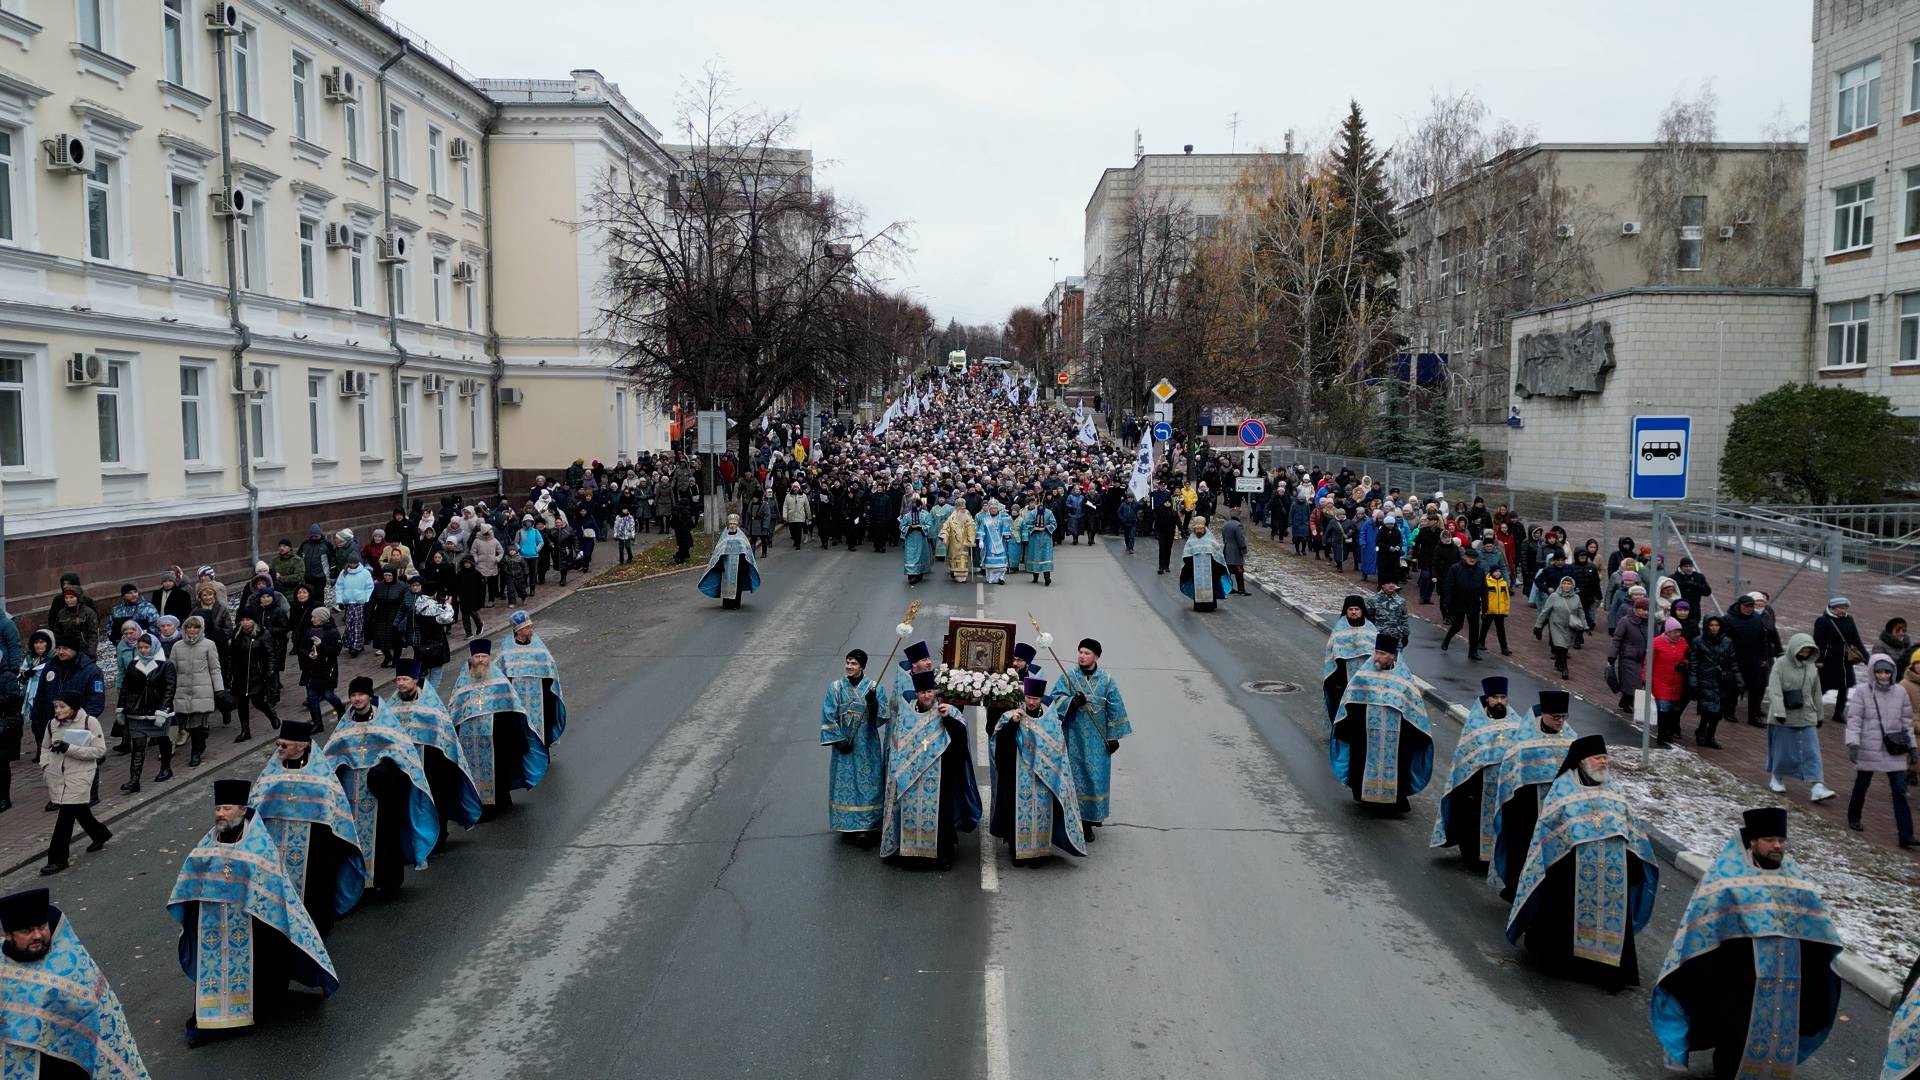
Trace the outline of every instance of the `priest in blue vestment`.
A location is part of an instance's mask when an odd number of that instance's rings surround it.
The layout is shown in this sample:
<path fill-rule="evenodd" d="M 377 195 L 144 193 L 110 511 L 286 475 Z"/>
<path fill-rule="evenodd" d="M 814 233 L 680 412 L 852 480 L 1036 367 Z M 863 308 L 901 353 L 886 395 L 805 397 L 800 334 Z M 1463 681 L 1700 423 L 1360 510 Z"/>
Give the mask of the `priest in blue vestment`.
<path fill-rule="evenodd" d="M 913 677 L 918 673 L 935 671 L 929 645 L 923 640 L 908 644 L 903 651 L 903 659 L 897 662 L 898 669 L 894 674 L 892 694 L 888 704 L 888 716 L 895 715 L 910 704 L 915 694 Z"/>
<path fill-rule="evenodd" d="M 215 1032 L 254 1025 L 284 1007 L 290 982 L 298 982 L 330 997 L 340 986 L 332 961 L 297 889 L 281 870 L 282 860 L 270 833 L 247 806 L 251 784 L 245 780 L 225 779 L 214 782 L 214 825 L 187 855 L 168 901 L 168 912 L 181 928 L 178 957 L 183 970 L 194 983 L 194 1009 L 185 1028 L 190 1045 Z"/>
<path fill-rule="evenodd" d="M 1410 798 L 1424 789 L 1431 777 L 1435 750 L 1423 697 L 1406 665 L 1400 660 L 1400 642 L 1394 634 L 1377 634 L 1371 659 L 1355 668 L 1343 695 L 1329 740 L 1329 760 L 1333 775 L 1350 789 L 1356 803 L 1404 814 L 1410 810 Z"/>
<path fill-rule="evenodd" d="M 34 888 L 0 898 L 0 1076 L 10 1080 L 145 1080 L 149 1077 L 118 998 L 61 909 L 53 905 L 47 888 Z"/>
<path fill-rule="evenodd" d="M 1477 873 L 1485 874 L 1493 848 L 1495 806 L 1490 784 L 1504 758 L 1507 745 L 1522 729 L 1508 708 L 1508 679 L 1492 675 L 1482 679 L 1482 693 L 1466 721 L 1454 751 L 1430 843 L 1430 848 L 1459 847 L 1462 860 Z"/>
<path fill-rule="evenodd" d="M 1488 873 L 1488 883 L 1499 890 L 1502 901 L 1513 902 L 1546 790 L 1558 776 L 1567 751 L 1577 734 L 1566 721 L 1571 698 L 1567 691 L 1541 691 L 1537 706 L 1519 722 L 1520 730 L 1509 735 L 1497 769 L 1488 771 L 1484 793 L 1493 800 L 1493 844 Z"/>
<path fill-rule="evenodd" d="M 299 894 L 322 937 L 328 935 L 337 917 L 352 910 L 361 899 L 366 880 L 366 865 L 349 799 L 337 776 L 313 745 L 314 728 L 310 720 L 284 719 L 275 739 L 274 751 L 251 790 L 251 805 L 258 820 L 271 832 L 285 874 Z"/>
<path fill-rule="evenodd" d="M 324 760 L 340 781 L 352 808 L 357 838 L 371 873 L 370 888 L 392 894 L 402 886 L 407 865 L 423 869 L 439 837 L 439 818 L 417 747 L 404 731 L 394 726 L 374 695 L 371 679 L 361 675 L 349 684 L 348 709 L 322 749 Z"/>
<path fill-rule="evenodd" d="M 1691 1051 L 1712 1051 L 1713 1075 L 1720 1080 L 1751 1077 L 1788 1078 L 1823 1045 L 1837 1017 L 1842 982 L 1833 965 L 1844 946 L 1817 890 L 1787 854 L 1787 813 L 1782 807 L 1747 810 L 1738 836 L 1731 837 L 1695 888 L 1663 966 L 1650 1003 L 1651 1023 L 1670 1070 L 1685 1071 Z"/>
<path fill-rule="evenodd" d="M 1651 917 L 1660 874 L 1651 841 L 1633 819 L 1625 797 L 1611 787 L 1605 738 L 1592 734 L 1573 741 L 1559 775 L 1547 791 L 1508 919 L 1507 938 L 1516 945 L 1524 937 L 1529 956 L 1563 977 L 1588 982 L 1613 992 L 1640 984 L 1635 938 Z"/>
<path fill-rule="evenodd" d="M 395 695 L 381 704 L 384 721 L 405 733 L 415 745 L 434 800 L 438 822 L 436 852 L 445 846 L 448 835 L 447 823 L 454 820 L 468 830 L 478 824 L 483 809 L 480 795 L 471 775 L 464 748 L 452 719 L 436 695 L 422 690 L 420 661 L 403 658 L 395 662 Z"/>
<path fill-rule="evenodd" d="M 1232 577 L 1221 557 L 1221 547 L 1218 539 L 1208 528 L 1207 518 L 1195 514 L 1189 525 L 1190 533 L 1183 545 L 1179 588 L 1182 594 L 1192 600 L 1194 611 L 1209 612 L 1215 610 L 1220 599 L 1231 594 L 1233 590 Z"/>
<path fill-rule="evenodd" d="M 1033 645 L 1023 642 L 1017 642 L 1013 648 L 1010 670 L 1019 678 L 1038 677 L 1044 678 L 1044 674 L 1036 663 L 1037 651 Z"/>
<path fill-rule="evenodd" d="M 1011 845 L 1015 866 L 1035 867 L 1051 856 L 1053 847 L 1077 856 L 1086 855 L 1084 834 L 1065 736 L 1059 717 L 1065 706 L 1063 699 L 1046 699 L 1047 681 L 1030 675 L 1022 680 L 1022 705 L 997 717 L 990 735 L 991 787 L 992 793 L 990 834 Z"/>
<path fill-rule="evenodd" d="M 931 512 L 933 522 L 929 535 L 933 538 L 934 548 L 934 560 L 945 561 L 948 553 L 948 543 L 945 533 L 946 522 L 954 512 L 955 495 L 942 502 L 936 495 Z"/>
<path fill-rule="evenodd" d="M 565 731 L 567 714 L 558 666 L 550 650 L 537 635 L 531 616 L 523 609 L 510 614 L 511 639 L 497 652 L 492 667 L 512 683 L 521 703 L 531 710 L 539 710 L 538 721 L 549 755 Z"/>
<path fill-rule="evenodd" d="M 1916 981 L 1920 981 L 1920 960 L 1916 960 L 1904 983 L 1902 998 L 1894 1014 L 1879 1080 L 1920 1080 L 1920 995 L 1914 992 Z"/>
<path fill-rule="evenodd" d="M 1111 757 L 1118 751 L 1122 739 L 1131 733 L 1131 724 L 1120 690 L 1111 675 L 1099 666 L 1104 650 L 1098 639 L 1086 638 L 1079 641 L 1075 666 L 1056 681 L 1055 690 L 1067 700 L 1061 717 L 1080 815 L 1089 843 L 1098 838 L 1092 830 L 1102 827 L 1112 810 Z"/>
<path fill-rule="evenodd" d="M 824 694 L 821 709 L 820 745 L 834 749 L 829 756 L 829 828 L 868 846 L 878 841 L 884 805 L 887 739 L 883 728 L 892 714 L 895 702 L 865 673 L 869 655 L 855 647 L 844 656 L 843 676 L 830 683 Z"/>
<path fill-rule="evenodd" d="M 704 572 L 698 583 L 698 590 L 708 597 L 720 599 L 724 608 L 735 609 L 740 607 L 745 594 L 758 590 L 760 579 L 750 540 L 740 527 L 738 514 L 729 514 L 725 529 L 716 541 Z"/>
<path fill-rule="evenodd" d="M 888 756 L 881 844 L 881 857 L 895 861 L 922 860 L 934 862 L 943 871 L 951 868 L 958 832 L 973 832 L 982 812 L 969 749 L 967 728 L 957 707 L 936 701 L 936 674 L 927 670 L 912 674 L 915 697 L 912 705 L 895 711 L 888 725 Z"/>
<path fill-rule="evenodd" d="M 990 499 L 983 510 L 976 518 L 976 542 L 979 548 L 981 568 L 987 584 L 1004 584 L 1010 557 L 1010 546 L 1013 536 L 1012 525 L 999 499 Z"/>
<path fill-rule="evenodd" d="M 1055 546 L 1054 535 L 1058 528 L 1057 518 L 1042 497 L 1036 496 L 1035 507 L 1025 519 L 1027 532 L 1023 566 L 1033 577 L 1033 582 L 1039 582 L 1044 577 L 1046 586 L 1050 586 L 1055 560 Z"/>
<path fill-rule="evenodd" d="M 1367 617 L 1364 599 L 1357 595 L 1347 595 L 1343 601 L 1341 611 L 1325 647 L 1323 658 L 1323 697 L 1330 725 L 1337 717 L 1338 706 L 1354 670 L 1371 658 L 1378 632 Z"/>
<path fill-rule="evenodd" d="M 921 508 L 916 497 L 910 497 L 908 507 L 897 519 L 902 541 L 903 570 L 909 584 L 918 584 L 931 569 L 934 519 L 931 513 Z"/>
<path fill-rule="evenodd" d="M 521 700 L 512 683 L 493 666 L 492 640 L 478 637 L 468 642 L 469 658 L 455 682 L 448 710 L 457 731 L 471 776 L 483 806 L 483 821 L 512 805 L 512 790 L 533 788 L 543 779 L 549 760 L 537 714 Z"/>

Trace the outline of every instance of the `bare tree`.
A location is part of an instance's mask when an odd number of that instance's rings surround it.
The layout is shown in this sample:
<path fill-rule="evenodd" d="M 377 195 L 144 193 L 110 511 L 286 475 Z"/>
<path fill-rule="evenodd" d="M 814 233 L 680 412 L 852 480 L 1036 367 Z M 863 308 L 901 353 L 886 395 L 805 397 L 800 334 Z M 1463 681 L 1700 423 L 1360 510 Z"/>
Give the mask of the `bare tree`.
<path fill-rule="evenodd" d="M 1788 121 L 1784 114 L 1768 127 L 1765 138 L 1769 148 L 1757 157 L 1749 156 L 1727 177 L 1725 201 L 1733 211 L 1721 227 L 1732 227 L 1734 239 L 1721 245 L 1720 263 L 1722 284 L 1747 287 L 1799 285 L 1802 275 L 1806 125 Z"/>
<path fill-rule="evenodd" d="M 880 288 L 879 270 L 902 253 L 903 222 L 863 235 L 861 210 L 814 186 L 806 155 L 787 148 L 794 136 L 793 116 L 735 104 L 727 77 L 710 69 L 701 83 L 689 87 L 679 101 L 680 170 L 664 184 L 646 182 L 637 162 L 609 168 L 596 182 L 581 226 L 598 238 L 608 263 L 601 285 L 603 333 L 619 352 L 621 365 L 641 385 L 665 397 L 689 396 L 703 407 L 725 407 L 735 421 L 743 459 L 749 448 L 751 423 L 792 391 L 832 392 L 850 381 L 874 376 L 868 301 Z"/>
<path fill-rule="evenodd" d="M 1712 185 L 1717 168 L 1717 98 L 1709 85 L 1703 85 L 1693 98 L 1678 97 L 1665 109 L 1655 131 L 1654 149 L 1643 153 L 1635 169 L 1633 189 L 1643 223 L 1641 259 L 1649 283 L 1672 284 L 1680 268 L 1701 269 L 1705 234 L 1706 194 Z"/>
<path fill-rule="evenodd" d="M 1129 410 L 1143 411 L 1146 388 L 1157 360 L 1152 343 L 1172 314 L 1180 281 L 1191 264 L 1196 236 L 1195 218 L 1188 203 L 1171 199 L 1163 193 L 1151 191 L 1134 195 L 1119 226 L 1121 242 L 1101 273 L 1089 280 L 1085 321 L 1096 378 L 1108 399 Z"/>

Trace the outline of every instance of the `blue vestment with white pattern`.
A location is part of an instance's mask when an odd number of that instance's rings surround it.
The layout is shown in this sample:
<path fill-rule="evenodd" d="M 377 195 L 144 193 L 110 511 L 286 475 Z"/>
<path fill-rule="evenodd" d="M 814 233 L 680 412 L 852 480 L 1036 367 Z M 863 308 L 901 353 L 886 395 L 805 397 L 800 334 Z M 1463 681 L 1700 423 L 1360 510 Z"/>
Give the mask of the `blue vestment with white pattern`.
<path fill-rule="evenodd" d="M 1036 509 L 1028 520 L 1028 534 L 1025 538 L 1025 546 L 1023 568 L 1030 573 L 1049 573 L 1054 570 L 1055 556 L 1054 532 L 1058 526 L 1057 519 L 1051 510 L 1043 506 Z"/>
<path fill-rule="evenodd" d="M 494 654 L 493 670 L 513 683 L 516 696 L 530 710 L 537 710 L 540 715 L 535 718 L 543 732 L 543 740 L 549 751 L 559 741 L 565 731 L 567 715 L 559 668 L 549 649 L 536 633 L 531 635 L 529 642 L 522 644 L 510 637 Z M 547 692 L 552 696 L 551 709 L 546 704 Z"/>
<path fill-rule="evenodd" d="M 708 563 L 698 584 L 699 591 L 712 599 L 739 600 L 744 593 L 756 592 L 760 585 L 760 576 L 749 538 L 737 529 L 723 532 L 715 544 Z"/>
<path fill-rule="evenodd" d="M 853 749 L 844 753 L 835 748 L 829 755 L 829 828 L 836 832 L 861 833 L 873 831 L 881 827 L 886 780 L 886 725 L 894 709 L 894 702 L 873 680 L 863 677 L 853 685 L 843 677 L 830 684 L 822 698 L 820 744 L 829 747 L 850 740 Z M 878 708 L 874 723 L 868 724 L 866 694 L 874 690 Z"/>
<path fill-rule="evenodd" d="M 990 739 L 991 784 L 997 798 L 1002 789 L 998 776 L 998 740 L 1010 737 L 1018 739 L 1014 759 L 1015 774 L 1008 789 L 1012 802 L 1010 821 L 1012 835 L 992 834 L 1010 842 L 1015 860 L 1047 857 L 1055 845 L 1075 856 L 1086 855 L 1084 833 L 1070 755 L 1060 718 L 1067 704 L 1057 697 L 1044 704 L 1040 716 L 1029 715 L 1022 706 L 1006 711 L 994 723 Z M 1010 732 L 1009 723 L 1017 721 L 1018 729 Z"/>
<path fill-rule="evenodd" d="M 936 702 L 927 713 L 911 707 L 896 712 L 888 726 L 888 751 L 881 847 L 882 856 L 937 858 L 940 822 L 941 760 L 954 740 L 944 720 L 950 713 L 962 732 L 957 708 Z M 972 832 L 981 817 L 981 805 L 971 760 L 960 772 L 963 790 L 950 794 L 956 832 Z"/>
<path fill-rule="evenodd" d="M 464 747 L 451 717 L 436 695 L 430 698 L 424 694 L 411 703 L 396 697 L 382 701 L 377 719 L 401 730 L 412 740 L 421 756 L 423 771 L 434 767 L 426 751 L 429 747 L 438 751 L 450 766 L 446 776 L 457 795 L 452 805 L 436 807 L 441 814 L 469 829 L 478 824 L 483 808 L 482 801 L 470 771 Z"/>
<path fill-rule="evenodd" d="M 337 865 L 334 895 L 334 914 L 345 914 L 358 903 L 364 891 L 367 869 L 350 803 L 343 786 L 320 752 L 310 752 L 305 767 L 291 768 L 273 753 L 252 787 L 248 800 L 260 821 L 267 827 L 281 856 L 283 871 L 301 896 L 305 896 L 313 824 L 327 828 L 346 848 Z"/>
<path fill-rule="evenodd" d="M 1477 824 L 1479 838 L 1478 859 L 1484 860 L 1493 849 L 1495 816 L 1498 806 L 1492 797 L 1497 770 L 1504 758 L 1507 746 L 1523 731 L 1511 711 L 1498 721 L 1488 716 L 1483 705 L 1476 704 L 1471 711 L 1456 745 L 1444 789 L 1439 801 L 1437 818 L 1430 839 L 1430 847 L 1439 848 L 1448 846 L 1453 813 L 1452 794 L 1477 775 L 1482 775 L 1481 794 Z"/>
<path fill-rule="evenodd" d="M 1651 918 L 1660 873 L 1651 841 L 1632 819 L 1626 799 L 1606 783 L 1584 784 L 1577 769 L 1566 769 L 1546 792 L 1525 866 L 1519 880 L 1506 931 L 1509 942 L 1516 943 L 1544 913 L 1539 910 L 1538 891 L 1555 865 L 1570 857 L 1573 861 L 1572 956 L 1619 967 L 1628 935 L 1640 933 Z M 1639 883 L 1634 884 L 1628 860 L 1640 861 Z"/>
<path fill-rule="evenodd" d="M 469 772 L 483 804 L 497 805 L 503 783 L 506 790 L 534 788 L 543 777 L 550 761 L 537 718 L 520 698 L 511 681 L 492 669 L 486 682 L 474 680 L 468 667 L 461 668 L 448 709 L 465 754 Z M 517 724 L 525 728 L 525 747 L 512 776 L 496 776 L 496 727 L 498 723 Z"/>
<path fill-rule="evenodd" d="M 903 573 L 912 576 L 924 575 L 931 570 L 932 546 L 930 540 L 933 527 L 933 514 L 923 510 L 910 510 L 901 514 L 898 521 L 902 543 Z"/>
<path fill-rule="evenodd" d="M 49 909 L 52 937 L 48 953 L 36 962 L 23 962 L 0 952 L 0 1075 L 10 1080 L 40 1076 L 41 1054 L 75 1064 L 96 1080 L 147 1080 L 149 1076 L 118 998 L 59 908 Z"/>
<path fill-rule="evenodd" d="M 376 865 L 377 825 L 380 804 L 367 781 L 367 774 L 382 760 L 391 761 L 406 775 L 410 783 L 407 807 L 409 850 L 401 854 L 403 863 L 422 869 L 439 838 L 439 818 L 417 748 L 404 732 L 386 723 L 380 713 L 366 722 L 349 720 L 334 728 L 322 753 L 340 781 L 352 807 L 357 835 L 368 867 Z"/>
<path fill-rule="evenodd" d="M 1907 1080 L 1920 1070 L 1920 995 L 1908 992 L 1894 1014 L 1880 1080 Z"/>
<path fill-rule="evenodd" d="M 1090 675 L 1076 665 L 1053 684 L 1058 695 L 1069 700 L 1076 692 L 1085 696 L 1086 704 L 1075 710 L 1069 701 L 1062 705 L 1062 722 L 1081 819 L 1086 822 L 1103 823 L 1111 814 L 1111 757 L 1106 748 L 1107 742 L 1120 740 L 1131 733 L 1130 721 L 1116 681 L 1103 669 L 1096 667 Z"/>
<path fill-rule="evenodd" d="M 1557 778 L 1571 743 L 1578 736 L 1571 724 L 1565 724 L 1558 733 L 1541 731 L 1537 707 L 1520 720 L 1520 731 L 1510 737 L 1498 768 L 1488 773 L 1483 792 L 1491 792 L 1494 806 L 1492 822 L 1494 844 L 1489 862 L 1488 882 L 1497 889 L 1504 889 L 1508 871 L 1504 808 L 1527 787 L 1537 786 L 1543 789 Z M 1517 866 L 1512 869 L 1516 877 L 1523 867 Z M 1542 791 L 1531 796 L 1537 800 Z"/>
<path fill-rule="evenodd" d="M 1330 767 L 1336 780 L 1352 788 L 1352 737 L 1341 738 L 1343 726 L 1349 726 L 1348 705 L 1365 706 L 1365 731 L 1350 734 L 1362 736 L 1366 749 L 1364 766 L 1356 796 L 1362 803 L 1395 804 L 1399 799 L 1420 793 L 1431 779 L 1434 751 L 1430 725 L 1422 696 L 1405 664 L 1396 658 L 1394 669 L 1382 671 L 1370 663 L 1352 668 L 1348 684 L 1336 709 L 1333 731 L 1328 741 Z M 1414 739 L 1404 790 L 1399 772 L 1401 740 Z"/>

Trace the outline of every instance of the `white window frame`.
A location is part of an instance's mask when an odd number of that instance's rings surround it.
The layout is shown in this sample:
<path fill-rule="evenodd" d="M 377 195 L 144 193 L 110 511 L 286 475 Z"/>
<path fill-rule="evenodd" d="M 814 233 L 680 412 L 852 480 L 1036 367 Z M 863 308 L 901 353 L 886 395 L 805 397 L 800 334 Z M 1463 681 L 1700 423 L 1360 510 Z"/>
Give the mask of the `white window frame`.
<path fill-rule="evenodd" d="M 1911 167 L 1904 170 L 1904 214 L 1902 240 L 1920 237 L 1920 167 Z"/>
<path fill-rule="evenodd" d="M 294 50 L 291 55 L 289 74 L 290 86 L 290 110 L 292 118 L 291 137 L 315 143 L 313 136 L 317 129 L 317 115 L 315 111 L 315 93 L 317 89 L 317 66 L 313 57 L 299 50 Z"/>
<path fill-rule="evenodd" d="M 75 0 L 75 41 L 98 52 L 111 56 L 116 55 L 119 45 L 119 0 Z M 94 12 L 94 40 L 89 41 L 87 32 L 88 12 Z"/>
<path fill-rule="evenodd" d="M 297 234 L 301 297 L 306 301 L 324 301 L 325 293 L 323 243 L 324 235 L 324 224 L 318 218 L 301 214 L 297 219 Z"/>
<path fill-rule="evenodd" d="M 86 257 L 88 261 L 111 264 L 125 264 L 128 260 L 128 233 L 125 216 L 125 178 L 123 158 L 96 152 L 95 170 L 104 171 L 106 180 L 98 179 L 93 169 L 84 174 L 82 207 Z M 96 194 L 100 197 L 106 235 L 106 255 L 94 251 L 92 225 Z"/>
<path fill-rule="evenodd" d="M 101 353 L 104 382 L 94 387 L 96 410 L 96 433 L 104 434 L 105 417 L 100 413 L 110 401 L 114 412 L 113 421 L 116 458 L 109 460 L 102 454 L 98 462 L 103 471 L 137 471 L 140 465 L 141 447 L 138 436 L 140 405 L 134 359 L 131 355 Z"/>
<path fill-rule="evenodd" d="M 190 0 L 162 0 L 161 20 L 162 24 L 162 76 L 165 81 L 184 88 L 192 77 L 192 45 L 194 37 L 193 12 Z"/>
<path fill-rule="evenodd" d="M 201 184 L 195 180 L 175 174 L 168 174 L 168 200 L 170 209 L 169 250 L 174 276 L 197 280 L 203 275 L 205 263 Z"/>
<path fill-rule="evenodd" d="M 441 392 L 435 396 L 435 411 L 439 453 L 442 458 L 457 458 L 458 450 L 457 428 L 452 409 L 452 400 L 456 393 L 453 380 L 443 378 Z"/>
<path fill-rule="evenodd" d="M 1899 295 L 1898 317 L 1899 331 L 1896 364 L 1920 364 L 1920 292 L 1911 292 Z"/>
<path fill-rule="evenodd" d="M 1835 110 L 1834 137 L 1838 138 L 1875 127 L 1878 123 L 1880 70 L 1880 60 L 1877 56 L 1836 73 L 1834 94 Z"/>
<path fill-rule="evenodd" d="M 44 424 L 36 424 L 36 420 L 44 415 L 40 409 L 38 399 L 43 387 L 45 349 L 39 346 L 17 347 L 13 343 L 0 344 L 0 360 L 17 361 L 20 367 L 19 382 L 0 381 L 0 398 L 17 394 L 20 432 L 20 460 L 9 465 L 4 459 L 6 448 L 0 445 L 0 475 L 22 477 L 35 474 L 41 462 L 47 460 L 37 440 L 44 435 Z"/>
<path fill-rule="evenodd" d="M 488 452 L 487 430 L 488 414 L 485 403 L 490 387 L 482 380 L 480 392 L 469 398 L 468 414 L 469 418 L 469 446 L 471 454 L 475 459 L 485 457 Z"/>
<path fill-rule="evenodd" d="M 369 258 L 369 248 L 372 243 L 369 232 L 355 225 L 349 253 L 350 306 L 357 310 L 368 310 L 369 288 L 372 284 L 371 265 Z"/>
<path fill-rule="evenodd" d="M 410 318 L 412 310 L 412 296 L 411 263 L 410 258 L 389 264 L 389 282 L 388 297 L 391 315 L 401 318 Z"/>
<path fill-rule="evenodd" d="M 24 195 L 26 188 L 25 179 L 28 175 L 21 166 L 31 161 L 24 128 L 9 124 L 0 124 L 0 136 L 5 136 L 6 148 L 0 151 L 0 245 L 19 245 L 24 228 Z"/>
<path fill-rule="evenodd" d="M 219 464 L 218 434 L 221 424 L 217 413 L 214 389 L 218 375 L 218 365 L 211 361 L 183 360 L 179 363 L 180 383 L 182 454 L 183 464 L 190 469 L 210 468 Z M 186 442 L 189 408 L 196 419 L 193 425 L 198 454 L 190 456 Z M 193 372 L 197 377 L 197 392 L 190 393 L 187 384 L 187 372 Z"/>
<path fill-rule="evenodd" d="M 256 120 L 261 119 L 262 101 L 259 56 L 260 52 L 258 27 L 250 22 L 241 22 L 240 32 L 232 37 L 229 44 L 230 85 L 235 112 Z"/>
<path fill-rule="evenodd" d="M 337 460 L 334 407 L 336 372 L 326 369 L 310 368 L 307 373 L 308 383 L 308 401 L 309 450 L 311 459 L 316 462 L 330 463 Z"/>
<path fill-rule="evenodd" d="M 1827 305 L 1827 334 L 1826 369 L 1852 369 L 1866 366 L 1868 356 L 1871 301 L 1864 298 Z"/>
<path fill-rule="evenodd" d="M 433 323 L 443 325 L 449 322 L 448 313 L 450 294 L 450 257 L 445 254 L 437 254 L 431 257 L 430 272 Z"/>
<path fill-rule="evenodd" d="M 381 457 L 379 402 L 380 384 L 379 375 L 370 375 L 368 393 L 355 399 L 356 429 L 361 459 L 365 461 L 377 461 Z"/>
<path fill-rule="evenodd" d="M 1703 268 L 1705 247 L 1704 243 L 1707 200 L 1707 195 L 1686 195 L 1681 197 L 1680 220 L 1678 243 L 1676 250 L 1676 270 L 1683 272 L 1697 272 Z M 1689 205 L 1699 208 L 1698 221 L 1691 224 L 1687 223 Z M 1691 265 L 1688 258 L 1689 251 L 1692 255 Z"/>
<path fill-rule="evenodd" d="M 465 329 L 470 331 L 475 329 L 478 321 L 478 300 L 479 286 L 476 269 L 476 278 L 462 287 L 465 323 Z"/>
<path fill-rule="evenodd" d="M 268 373 L 267 390 L 259 395 L 249 394 L 247 402 L 248 414 L 248 433 L 251 444 L 247 450 L 254 465 L 276 467 L 282 464 L 278 402 L 281 380 L 279 367 L 272 365 L 257 365 Z"/>
<path fill-rule="evenodd" d="M 470 210 L 475 209 L 474 198 L 474 186 L 473 182 L 474 174 L 470 150 L 468 158 L 459 162 L 461 194 L 461 202 L 463 209 Z"/>
<path fill-rule="evenodd" d="M 407 154 L 406 110 L 403 106 L 390 103 L 386 118 L 389 173 L 395 178 L 406 182 L 410 177 L 410 165 Z"/>
<path fill-rule="evenodd" d="M 363 156 L 365 145 L 365 116 L 364 81 L 356 75 L 351 101 L 344 103 L 343 122 L 345 130 L 346 160 L 363 163 Z"/>
<path fill-rule="evenodd" d="M 266 276 L 261 252 L 263 224 L 256 216 L 236 218 L 234 222 L 233 235 L 240 290 L 255 293 L 266 293 Z"/>
<path fill-rule="evenodd" d="M 1832 189 L 1833 197 L 1833 234 L 1830 254 L 1838 254 L 1872 247 L 1875 209 L 1874 178 L 1868 178 Z"/>
<path fill-rule="evenodd" d="M 427 130 L 429 194 L 444 198 L 446 194 L 447 169 L 446 152 L 446 135 L 444 129 L 435 125 L 429 125 Z"/>
<path fill-rule="evenodd" d="M 1909 79 L 1909 99 L 1907 109 L 1908 113 L 1920 113 L 1920 41 L 1915 41 L 1910 46 Z"/>
<path fill-rule="evenodd" d="M 420 430 L 421 390 L 419 378 L 401 378 L 399 385 L 398 405 L 400 412 L 398 429 L 401 442 L 399 450 L 402 457 L 411 460 L 422 458 L 421 434 Z"/>

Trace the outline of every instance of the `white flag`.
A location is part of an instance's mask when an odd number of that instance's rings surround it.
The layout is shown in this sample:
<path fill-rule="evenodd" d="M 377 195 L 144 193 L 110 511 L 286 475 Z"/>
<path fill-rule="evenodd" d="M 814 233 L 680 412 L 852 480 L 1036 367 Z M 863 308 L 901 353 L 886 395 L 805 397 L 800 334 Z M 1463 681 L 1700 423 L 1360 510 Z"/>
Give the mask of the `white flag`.
<path fill-rule="evenodd" d="M 905 404 L 905 415 L 912 417 L 917 416 L 920 410 L 920 402 L 918 397 L 910 389 L 903 397 Z"/>
<path fill-rule="evenodd" d="M 1080 427 L 1076 439 L 1080 444 L 1089 446 L 1097 444 L 1098 440 L 1097 434 L 1091 414 L 1082 416 Z"/>
<path fill-rule="evenodd" d="M 873 429 L 874 436 L 883 435 L 899 417 L 902 411 L 902 398 L 896 398 L 889 406 Z"/>
<path fill-rule="evenodd" d="M 1137 499 L 1145 499 L 1149 496 L 1153 461 L 1152 432 L 1150 427 L 1143 432 L 1136 454 L 1136 460 L 1129 482 L 1130 493 Z"/>

